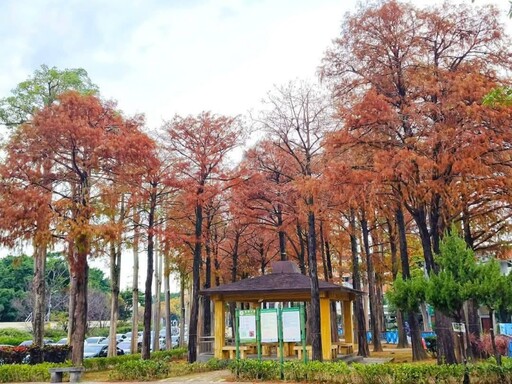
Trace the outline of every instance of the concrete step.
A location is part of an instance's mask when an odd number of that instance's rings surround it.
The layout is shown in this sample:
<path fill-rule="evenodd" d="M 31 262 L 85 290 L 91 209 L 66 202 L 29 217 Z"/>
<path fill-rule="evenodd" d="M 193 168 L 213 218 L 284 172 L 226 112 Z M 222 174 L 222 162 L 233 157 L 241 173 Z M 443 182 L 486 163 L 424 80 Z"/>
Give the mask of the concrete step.
<path fill-rule="evenodd" d="M 338 357 L 338 361 L 342 361 L 346 363 L 347 364 L 355 363 L 359 363 L 363 362 L 363 357 L 359 356 L 358 356 L 354 353 L 350 353 L 352 354 L 345 355 L 341 355 Z"/>

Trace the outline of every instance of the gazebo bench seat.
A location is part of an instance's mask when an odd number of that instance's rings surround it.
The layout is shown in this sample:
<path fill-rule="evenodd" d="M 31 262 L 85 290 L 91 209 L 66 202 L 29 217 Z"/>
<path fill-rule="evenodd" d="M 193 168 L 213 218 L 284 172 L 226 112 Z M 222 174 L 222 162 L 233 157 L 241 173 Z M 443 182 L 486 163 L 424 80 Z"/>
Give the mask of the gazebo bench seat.
<path fill-rule="evenodd" d="M 223 356 L 224 358 L 228 358 L 232 360 L 237 358 L 236 357 L 236 346 L 224 346 L 223 348 L 222 346 Z M 248 349 L 250 348 L 246 346 L 239 346 L 239 350 L 240 356 L 241 359 L 245 359 L 247 354 Z"/>
<path fill-rule="evenodd" d="M 337 345 L 338 351 L 340 354 L 345 355 L 352 354 L 353 352 L 353 344 L 349 343 L 342 342 L 338 342 L 334 345 Z"/>
<path fill-rule="evenodd" d="M 297 356 L 297 357 L 300 361 L 302 358 L 303 349 L 304 347 L 300 345 L 301 346 L 297 345 L 299 346 L 294 346 L 293 349 L 296 352 Z M 309 360 L 313 359 L 312 358 L 312 347 L 311 345 L 307 345 L 306 348 L 306 352 L 307 350 Z"/>

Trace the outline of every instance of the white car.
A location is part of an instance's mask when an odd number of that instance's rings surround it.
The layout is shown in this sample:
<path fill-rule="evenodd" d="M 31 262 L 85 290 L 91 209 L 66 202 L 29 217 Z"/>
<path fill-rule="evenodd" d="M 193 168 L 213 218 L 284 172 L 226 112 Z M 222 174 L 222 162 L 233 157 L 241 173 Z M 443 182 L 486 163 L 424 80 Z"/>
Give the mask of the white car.
<path fill-rule="evenodd" d="M 104 344 L 107 342 L 107 338 L 105 337 L 89 337 L 85 339 L 85 343 L 88 344 Z"/>

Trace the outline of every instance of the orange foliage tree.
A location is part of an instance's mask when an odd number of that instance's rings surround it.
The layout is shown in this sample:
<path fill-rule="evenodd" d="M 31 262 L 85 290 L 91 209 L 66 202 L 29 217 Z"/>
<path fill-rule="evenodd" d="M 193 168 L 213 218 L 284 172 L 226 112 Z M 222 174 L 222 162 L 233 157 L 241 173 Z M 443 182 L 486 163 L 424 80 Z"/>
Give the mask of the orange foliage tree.
<path fill-rule="evenodd" d="M 71 278 L 70 301 L 70 328 L 73 364 L 81 365 L 83 357 L 83 347 L 86 328 L 88 267 L 88 261 L 98 240 L 112 236 L 115 229 L 104 223 L 98 209 L 102 188 L 115 174 L 120 183 L 132 169 L 152 146 L 152 141 L 139 131 L 140 120 L 124 120 L 112 103 L 104 103 L 94 96 L 84 96 L 72 91 L 59 97 L 59 102 L 45 108 L 36 114 L 31 124 L 22 125 L 12 136 L 6 147 L 7 155 L 6 164 L 18 180 L 37 191 L 46 191 L 50 182 L 52 186 L 51 215 L 50 220 L 53 235 L 66 243 Z M 51 160 L 49 173 L 43 171 L 47 160 Z"/>
<path fill-rule="evenodd" d="M 196 117 L 190 116 L 184 118 L 177 116 L 165 125 L 165 145 L 170 154 L 173 154 L 176 178 L 178 185 L 182 191 L 186 208 L 193 212 L 193 223 L 194 227 L 193 238 L 192 296 L 189 330 L 188 360 L 193 363 L 197 358 L 197 338 L 200 282 L 200 266 L 202 261 L 204 218 L 204 206 L 214 196 L 219 193 L 219 183 L 213 182 L 227 180 L 224 165 L 228 153 L 239 144 L 242 136 L 242 129 L 237 119 L 223 116 L 215 116 L 208 112 L 204 112 Z"/>
<path fill-rule="evenodd" d="M 340 145 L 358 146 L 371 154 L 370 164 L 379 182 L 392 188 L 392 193 L 413 217 L 422 243 L 426 269 L 431 273 L 438 272 L 433 253 L 439 253 L 439 239 L 450 221 L 460 220 L 465 205 L 469 211 L 478 209 L 472 203 L 480 200 L 480 194 L 504 183 L 508 173 L 505 166 L 511 135 L 502 128 L 502 122 L 510 118 L 510 111 L 486 109 L 480 101 L 500 81 L 500 71 L 512 68 L 510 44 L 498 19 L 498 11 L 492 7 L 474 8 L 468 5 L 455 6 L 448 4 L 421 10 L 407 4 L 390 1 L 382 4 L 360 9 L 356 14 L 347 16 L 341 34 L 325 57 L 321 75 L 332 84 L 334 94 L 339 102 L 339 112 L 346 125 L 335 140 Z M 436 312 L 436 320 L 440 350 L 439 359 L 451 363 L 455 362 L 452 339 L 445 319 Z M 508 211 L 508 203 L 497 203 L 499 196 L 493 203 Z"/>

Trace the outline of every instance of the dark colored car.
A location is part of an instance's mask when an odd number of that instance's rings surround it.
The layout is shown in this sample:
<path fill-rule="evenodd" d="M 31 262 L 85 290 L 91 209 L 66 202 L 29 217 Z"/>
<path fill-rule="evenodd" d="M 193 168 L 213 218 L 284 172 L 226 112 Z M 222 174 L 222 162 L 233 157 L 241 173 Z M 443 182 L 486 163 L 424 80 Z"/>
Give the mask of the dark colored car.
<path fill-rule="evenodd" d="M 84 344 L 84 358 L 101 357 L 107 357 L 108 349 L 108 345 L 104 344 Z M 124 351 L 118 347 L 117 348 L 117 355 L 124 355 Z"/>
<path fill-rule="evenodd" d="M 24 346 L 28 347 L 32 345 L 33 344 L 33 340 L 27 340 L 20 343 L 19 346 Z M 52 340 L 48 339 L 44 339 L 43 342 L 44 345 L 49 345 L 53 343 Z"/>

